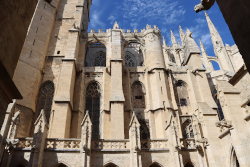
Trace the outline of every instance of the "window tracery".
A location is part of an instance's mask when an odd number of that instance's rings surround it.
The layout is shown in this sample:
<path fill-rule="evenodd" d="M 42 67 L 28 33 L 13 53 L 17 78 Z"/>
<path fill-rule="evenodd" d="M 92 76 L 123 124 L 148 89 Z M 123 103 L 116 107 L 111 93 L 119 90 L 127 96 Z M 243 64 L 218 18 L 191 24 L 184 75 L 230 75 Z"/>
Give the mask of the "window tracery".
<path fill-rule="evenodd" d="M 174 63 L 176 63 L 175 57 L 171 51 L 168 51 L 168 53 L 169 61 L 170 61 Z"/>
<path fill-rule="evenodd" d="M 128 67 L 135 67 L 136 66 L 136 62 L 133 57 L 133 56 L 128 53 L 126 53 L 125 56 L 125 66 Z"/>
<path fill-rule="evenodd" d="M 192 123 L 191 119 L 187 119 L 182 125 L 183 138 L 187 138 L 185 139 L 190 138 L 194 138 L 193 128 L 192 127 Z"/>
<path fill-rule="evenodd" d="M 46 81 L 48 82 L 43 83 L 41 87 L 40 88 L 38 98 L 38 104 L 36 118 L 40 115 L 41 110 L 43 109 L 47 120 L 47 123 L 49 123 L 51 111 L 53 97 L 54 95 L 54 83 L 50 81 Z"/>
<path fill-rule="evenodd" d="M 102 52 L 101 51 L 98 55 L 98 57 L 97 55 L 94 61 L 94 66 L 101 66 L 105 67 L 106 65 L 106 54 Z"/>
<path fill-rule="evenodd" d="M 184 106 L 189 106 L 190 104 L 189 100 L 189 96 L 187 88 L 185 84 L 186 83 L 180 80 L 178 82 L 177 80 L 176 86 L 178 97 L 177 101 L 179 102 L 179 106 L 183 107 Z"/>
<path fill-rule="evenodd" d="M 133 108 L 145 108 L 145 99 L 141 83 L 139 82 L 135 82 L 132 86 L 132 98 Z"/>
<path fill-rule="evenodd" d="M 99 85 L 95 82 L 94 82 L 90 84 L 89 84 L 86 90 L 86 110 L 88 110 L 90 115 L 91 120 L 93 125 L 92 138 L 94 139 L 98 139 L 99 137 L 99 126 L 100 108 L 100 95 L 101 97 L 100 89 Z"/>

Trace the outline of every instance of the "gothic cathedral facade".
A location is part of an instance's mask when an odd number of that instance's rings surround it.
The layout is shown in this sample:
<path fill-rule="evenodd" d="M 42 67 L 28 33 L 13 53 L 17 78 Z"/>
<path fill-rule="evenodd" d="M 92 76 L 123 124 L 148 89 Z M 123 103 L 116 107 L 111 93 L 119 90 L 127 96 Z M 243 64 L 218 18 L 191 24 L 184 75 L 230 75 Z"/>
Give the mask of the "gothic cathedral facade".
<path fill-rule="evenodd" d="M 171 31 L 172 46 L 168 46 L 158 27 L 148 25 L 142 30 L 126 31 L 120 28 L 117 21 L 111 29 L 87 32 L 92 0 L 39 0 L 31 23 L 13 79 L 24 99 L 15 101 L 9 105 L 6 116 L 1 120 L 3 124 L 1 132 L 2 137 L 0 150 L 1 166 L 24 167 L 162 167 L 250 167 L 250 128 L 249 123 L 250 115 L 249 111 L 250 101 L 250 78 L 237 47 L 224 44 L 218 32 L 207 14 L 206 16 L 214 49 L 215 56 L 208 56 L 201 41 L 199 48 L 188 29 L 185 33 L 180 26 L 181 45 Z M 211 61 L 218 62 L 220 70 L 214 71 Z"/>

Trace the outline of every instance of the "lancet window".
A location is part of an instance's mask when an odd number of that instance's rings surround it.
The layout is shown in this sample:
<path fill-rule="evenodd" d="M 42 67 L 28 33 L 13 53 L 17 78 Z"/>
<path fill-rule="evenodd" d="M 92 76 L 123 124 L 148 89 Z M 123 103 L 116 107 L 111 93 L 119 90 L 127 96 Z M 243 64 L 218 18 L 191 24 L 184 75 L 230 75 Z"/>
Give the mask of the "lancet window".
<path fill-rule="evenodd" d="M 142 84 L 139 82 L 135 82 L 132 86 L 132 100 L 133 108 L 145 108 L 145 96 L 144 96 Z"/>
<path fill-rule="evenodd" d="M 128 67 L 135 67 L 136 66 L 136 62 L 134 56 L 131 54 L 127 52 L 125 54 L 125 66 Z"/>
<path fill-rule="evenodd" d="M 182 128 L 183 138 L 194 138 L 194 135 L 193 131 L 191 118 L 187 118 L 189 119 L 186 119 L 184 123 L 182 124 Z"/>
<path fill-rule="evenodd" d="M 43 109 L 47 120 L 47 123 L 49 123 L 51 111 L 53 97 L 54 95 L 54 83 L 50 81 L 46 81 L 46 82 L 42 84 L 39 91 L 38 100 L 38 104 L 36 118 L 38 117 L 42 109 Z"/>
<path fill-rule="evenodd" d="M 92 138 L 94 139 L 98 139 L 99 137 L 99 126 L 100 108 L 100 98 L 101 94 L 100 92 L 100 88 L 98 84 L 99 83 L 94 82 L 90 84 L 89 84 L 86 90 L 86 110 L 88 110 L 90 115 L 91 120 L 93 125 Z"/>
<path fill-rule="evenodd" d="M 175 57 L 171 51 L 168 51 L 168 55 L 170 63 L 171 62 L 176 63 Z"/>
<path fill-rule="evenodd" d="M 149 121 L 147 120 L 139 120 L 140 126 L 141 124 L 140 129 L 140 138 L 145 140 L 146 139 L 150 139 L 149 123 Z"/>
<path fill-rule="evenodd" d="M 177 80 L 176 86 L 178 97 L 177 101 L 179 101 L 179 106 L 181 106 L 181 107 L 190 105 L 188 92 L 185 82 L 184 82 L 180 80 L 178 82 Z"/>
<path fill-rule="evenodd" d="M 101 66 L 105 67 L 106 65 L 106 54 L 102 52 L 99 52 L 95 59 L 94 64 L 94 66 Z"/>

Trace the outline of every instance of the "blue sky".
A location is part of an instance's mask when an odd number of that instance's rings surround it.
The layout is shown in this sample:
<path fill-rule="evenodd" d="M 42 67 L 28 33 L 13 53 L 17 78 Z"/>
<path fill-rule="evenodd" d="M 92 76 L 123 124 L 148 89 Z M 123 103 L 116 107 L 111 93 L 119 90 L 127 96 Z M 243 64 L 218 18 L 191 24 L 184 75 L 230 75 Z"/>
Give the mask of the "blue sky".
<path fill-rule="evenodd" d="M 91 8 L 90 17 L 89 29 L 96 29 L 94 30 L 103 29 L 105 30 L 113 27 L 114 22 L 117 21 L 121 29 L 136 29 L 140 30 L 146 27 L 146 24 L 158 26 L 161 31 L 163 36 L 165 36 L 168 45 L 172 45 L 170 38 L 170 28 L 173 31 L 177 40 L 180 40 L 179 33 L 179 26 L 180 24 L 184 31 L 188 28 L 193 32 L 193 36 L 199 47 L 199 37 L 204 44 L 206 49 L 209 56 L 214 56 L 214 54 L 209 31 L 205 17 L 204 12 L 196 13 L 193 9 L 196 4 L 200 3 L 200 0 L 93 0 Z M 231 45 L 235 44 L 228 27 L 221 13 L 217 4 L 216 4 L 207 12 L 220 34 L 222 38 L 224 43 Z"/>

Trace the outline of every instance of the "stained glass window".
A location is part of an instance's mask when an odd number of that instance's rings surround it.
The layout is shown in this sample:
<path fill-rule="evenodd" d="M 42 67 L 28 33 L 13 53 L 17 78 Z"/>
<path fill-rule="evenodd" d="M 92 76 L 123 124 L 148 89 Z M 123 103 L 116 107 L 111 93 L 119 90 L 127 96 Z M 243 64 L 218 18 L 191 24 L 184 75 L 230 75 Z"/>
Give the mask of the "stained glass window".
<path fill-rule="evenodd" d="M 88 110 L 90 115 L 91 120 L 93 125 L 92 138 L 94 139 L 98 139 L 99 137 L 99 126 L 100 108 L 100 90 L 99 86 L 96 82 L 92 82 L 94 83 L 89 84 L 86 91 L 86 110 Z"/>
<path fill-rule="evenodd" d="M 94 64 L 94 66 L 101 66 L 105 67 L 106 65 L 106 57 L 105 53 L 101 52 L 100 52 L 95 59 Z"/>
<path fill-rule="evenodd" d="M 183 138 L 194 138 L 194 135 L 192 125 L 191 119 L 187 119 L 182 125 Z"/>
<path fill-rule="evenodd" d="M 145 120 L 139 120 L 140 126 L 141 124 L 140 129 L 140 138 L 145 140 L 146 139 L 150 139 L 149 123 L 149 120 L 147 119 Z"/>
<path fill-rule="evenodd" d="M 40 88 L 38 98 L 38 105 L 36 119 L 40 114 L 40 113 L 43 108 L 47 121 L 48 124 L 49 122 L 50 116 L 52 104 L 52 102 L 54 94 L 54 83 L 50 81 L 46 81 L 45 84 L 44 82 Z"/>
<path fill-rule="evenodd" d="M 128 53 L 126 53 L 125 56 L 125 66 L 128 67 L 135 67 L 136 66 L 136 62 L 133 56 Z"/>

